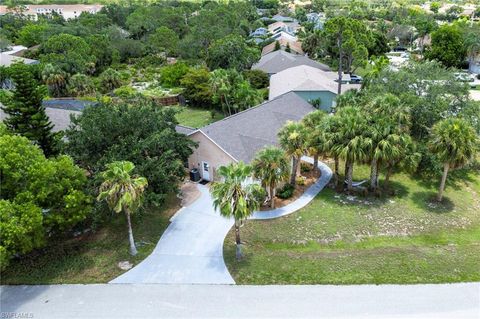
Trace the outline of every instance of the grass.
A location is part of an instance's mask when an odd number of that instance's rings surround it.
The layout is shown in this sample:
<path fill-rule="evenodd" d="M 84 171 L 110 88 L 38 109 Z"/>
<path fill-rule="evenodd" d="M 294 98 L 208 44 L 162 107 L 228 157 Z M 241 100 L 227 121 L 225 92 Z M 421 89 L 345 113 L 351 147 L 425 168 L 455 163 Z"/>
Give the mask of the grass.
<path fill-rule="evenodd" d="M 433 201 L 437 186 L 437 180 L 422 181 L 403 174 L 393 176 L 392 187 L 397 195 L 393 197 L 352 197 L 337 193 L 331 189 L 324 189 L 308 206 L 290 216 L 268 221 L 248 221 L 241 231 L 245 256 L 240 262 L 235 261 L 234 235 L 231 231 L 224 242 L 224 250 L 227 266 L 238 284 L 337 284 L 428 283 L 480 281 L 480 188 L 480 176 L 472 172 L 458 171 L 450 176 L 443 204 L 438 204 Z M 356 167 L 355 180 L 368 178 L 368 167 Z"/>
<path fill-rule="evenodd" d="M 161 235 L 168 225 L 170 216 L 179 208 L 179 201 L 174 195 L 170 195 L 163 209 L 156 209 L 148 210 L 141 215 L 133 215 L 132 221 L 135 240 L 137 244 L 138 254 L 134 257 L 130 256 L 128 250 L 128 241 L 126 219 L 123 215 L 113 216 L 111 222 L 97 232 L 61 243 L 53 244 L 43 250 L 32 253 L 22 259 L 12 260 L 10 265 L 1 275 L 1 284 L 56 284 L 79 283 L 105 283 L 125 272 L 116 265 L 121 261 L 129 261 L 135 265 L 148 256 L 153 250 Z"/>
<path fill-rule="evenodd" d="M 215 111 L 213 119 L 210 110 L 200 109 L 202 108 L 184 107 L 174 107 L 180 111 L 176 116 L 177 120 L 178 120 L 179 124 L 195 128 L 199 128 L 219 120 L 223 118 L 223 115 Z"/>

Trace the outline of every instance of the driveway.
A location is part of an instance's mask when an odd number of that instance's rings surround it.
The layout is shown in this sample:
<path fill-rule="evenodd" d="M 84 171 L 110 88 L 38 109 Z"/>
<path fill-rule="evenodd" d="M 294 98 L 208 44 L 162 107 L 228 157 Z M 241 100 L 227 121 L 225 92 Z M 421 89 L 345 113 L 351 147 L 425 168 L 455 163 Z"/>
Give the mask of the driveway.
<path fill-rule="evenodd" d="M 200 196 L 194 202 L 178 211 L 172 219 L 170 224 L 160 239 L 155 249 L 148 257 L 135 267 L 111 281 L 112 284 L 127 283 L 191 284 L 235 284 L 234 280 L 228 271 L 223 258 L 223 243 L 226 235 L 234 223 L 233 219 L 228 219 L 220 216 L 219 212 L 213 209 L 213 204 L 208 187 L 200 184 L 191 184 L 199 188 Z M 308 188 L 300 198 L 286 206 L 271 211 L 255 212 L 250 219 L 269 219 L 276 218 L 290 214 L 307 205 L 325 186 L 332 176 L 332 172 L 326 164 L 319 162 L 318 166 L 321 172 L 321 176 L 317 182 Z M 302 160 L 312 162 L 311 158 L 303 157 Z"/>
<path fill-rule="evenodd" d="M 418 285 L 402 285 L 312 286 L 243 286 L 221 285 L 159 285 L 143 284 L 121 285 L 67 285 L 45 286 L 15 286 L 1 287 L 0 304 L 2 318 L 99 318 L 259 318 L 374 318 L 378 319 L 423 318 L 478 319 L 480 314 L 480 283 L 466 283 L 464 284 Z"/>
<path fill-rule="evenodd" d="M 132 269 L 111 281 L 110 283 L 151 283 L 174 284 L 236 284 L 227 269 L 223 257 L 223 242 L 226 235 L 233 224 L 233 219 L 226 219 L 213 209 L 212 202 L 208 187 L 198 184 L 197 186 L 201 194 L 192 204 L 179 210 L 171 220 L 171 223 L 161 237 L 153 253 Z"/>

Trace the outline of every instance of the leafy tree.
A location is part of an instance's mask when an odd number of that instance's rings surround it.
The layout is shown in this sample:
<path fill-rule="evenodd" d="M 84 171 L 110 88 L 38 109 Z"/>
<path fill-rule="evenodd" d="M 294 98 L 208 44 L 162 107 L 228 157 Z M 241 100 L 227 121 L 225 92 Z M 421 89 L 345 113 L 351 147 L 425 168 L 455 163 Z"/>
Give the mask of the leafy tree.
<path fill-rule="evenodd" d="M 235 69 L 238 71 L 249 69 L 253 64 L 259 60 L 260 56 L 259 50 L 248 46 L 243 37 L 236 35 L 229 35 L 224 38 L 217 40 L 209 47 L 206 62 L 209 68 L 213 70 L 220 68 L 227 69 Z"/>
<path fill-rule="evenodd" d="M 68 88 L 69 93 L 73 96 L 85 96 L 91 94 L 95 92 L 95 88 L 91 79 L 91 78 L 86 75 L 82 74 L 75 74 L 69 79 Z"/>
<path fill-rule="evenodd" d="M 212 98 L 212 90 L 210 86 L 210 74 L 207 69 L 203 68 L 191 68 L 188 73 L 184 75 L 179 84 L 185 89 L 183 93 L 186 99 L 188 99 L 191 104 L 195 106 L 207 106 L 211 104 Z"/>
<path fill-rule="evenodd" d="M 43 63 L 51 63 L 69 74 L 84 73 L 90 68 L 94 62 L 94 57 L 92 57 L 90 48 L 84 39 L 70 34 L 61 34 L 50 37 L 41 47 L 41 53 L 40 58 Z"/>
<path fill-rule="evenodd" d="M 435 30 L 436 30 L 438 26 L 435 20 L 431 15 L 427 14 L 420 14 L 414 19 L 413 24 L 417 30 L 417 34 L 419 41 L 420 50 L 423 54 L 424 48 L 424 38 Z"/>
<path fill-rule="evenodd" d="M 292 160 L 292 168 L 290 178 L 290 184 L 295 187 L 297 172 L 302 155 L 306 152 L 307 133 L 305 127 L 302 123 L 298 123 L 289 121 L 278 133 L 279 141 L 280 145 L 285 151 L 287 155 L 291 156 Z"/>
<path fill-rule="evenodd" d="M 146 100 L 136 99 L 134 105 L 123 102 L 116 104 L 99 103 L 95 106 L 87 107 L 81 115 L 72 119 L 72 125 L 66 132 L 66 151 L 83 167 L 89 170 L 92 176 L 104 169 L 105 165 L 114 161 L 131 161 L 135 166 L 135 173 L 147 178 L 150 184 L 146 192 L 146 198 L 150 203 L 159 204 L 163 201 L 167 193 L 175 190 L 178 182 L 184 178 L 184 168 L 183 164 L 189 157 L 195 144 L 185 136 L 175 131 L 176 120 L 175 113 L 172 109 L 163 109 Z"/>
<path fill-rule="evenodd" d="M 110 40 L 107 35 L 99 35 L 95 34 L 84 38 L 90 48 L 90 52 L 95 58 L 95 72 L 96 74 L 102 71 L 106 68 L 111 65 L 113 61 L 114 49 Z"/>
<path fill-rule="evenodd" d="M 125 212 L 127 220 L 130 249 L 130 253 L 133 257 L 138 253 L 134 241 L 130 215 L 136 211 L 141 204 L 142 195 L 148 184 L 146 178 L 134 175 L 135 176 L 130 175 L 135 167 L 132 162 L 124 161 L 117 161 L 106 165 L 107 169 L 101 173 L 102 183 L 99 190 L 98 200 L 106 200 L 110 208 L 117 213 Z"/>
<path fill-rule="evenodd" d="M 270 198 L 270 206 L 273 210 L 275 207 L 275 203 L 276 189 L 279 184 L 287 179 L 289 175 L 289 162 L 283 151 L 276 147 L 268 147 L 258 152 L 252 163 L 253 171 L 253 175 L 256 179 L 261 181 L 262 185 L 267 189 L 267 193 Z"/>
<path fill-rule="evenodd" d="M 122 81 L 121 76 L 119 72 L 111 68 L 110 68 L 106 70 L 99 76 L 99 82 L 101 91 L 106 92 L 110 92 L 117 88 L 121 87 L 122 85 Z"/>
<path fill-rule="evenodd" d="M 33 76 L 31 68 L 23 63 L 15 63 L 10 68 L 11 78 L 15 85 L 12 98 L 4 101 L 6 105 L 1 109 L 9 116 L 4 121 L 10 131 L 26 137 L 41 147 L 47 157 L 57 153 L 56 145 L 56 141 L 52 131 L 53 126 L 49 120 L 42 105 L 42 101 L 45 94 L 44 88 L 38 85 Z"/>
<path fill-rule="evenodd" d="M 247 109 L 261 102 L 263 99 L 259 92 L 251 87 L 249 82 L 243 79 L 242 75 L 234 69 L 227 70 L 221 69 L 217 69 L 211 73 L 210 83 L 213 91 L 213 102 L 219 104 L 222 110 L 225 115 L 231 115 L 243 110 Z"/>
<path fill-rule="evenodd" d="M 323 34 L 327 51 L 336 60 L 338 68 L 338 96 L 341 92 L 342 76 L 344 71 L 351 72 L 354 65 L 361 66 L 366 64 L 368 55 L 368 50 L 371 40 L 370 32 L 362 22 L 343 16 L 339 16 L 329 19 L 325 24 Z"/>
<path fill-rule="evenodd" d="M 255 69 L 251 70 L 246 70 L 242 73 L 244 78 L 248 81 L 253 88 L 258 89 L 263 89 L 268 87 L 269 85 L 269 78 L 268 74 L 261 70 Z"/>
<path fill-rule="evenodd" d="M 429 144 L 431 151 L 435 153 L 443 164 L 443 173 L 439 189 L 436 200 L 441 201 L 443 197 L 443 193 L 448 173 L 450 169 L 458 168 L 463 166 L 476 156 L 475 155 L 478 150 L 478 139 L 473 128 L 463 119 L 452 118 L 448 118 L 437 123 L 433 126 L 431 138 Z"/>
<path fill-rule="evenodd" d="M 213 204 L 215 209 L 219 209 L 222 216 L 229 217 L 233 217 L 235 221 L 236 247 L 236 257 L 239 261 L 242 256 L 241 249 L 240 226 L 254 211 L 259 209 L 260 205 L 259 199 L 263 194 L 263 190 L 259 184 L 250 184 L 246 183 L 247 178 L 252 175 L 252 168 L 242 162 L 237 163 L 232 163 L 227 166 L 220 166 L 217 172 L 224 180 L 220 182 L 215 182 L 211 185 L 210 189 L 213 199 Z"/>
<path fill-rule="evenodd" d="M 166 52 L 170 56 L 176 56 L 178 51 L 178 46 L 179 38 L 176 32 L 164 26 L 156 29 L 155 33 L 151 34 L 148 38 L 148 45 L 151 51 L 155 53 L 162 52 Z"/>
<path fill-rule="evenodd" d="M 67 80 L 67 75 L 64 71 L 57 67 L 51 64 L 47 64 L 42 71 L 42 79 L 48 87 L 49 93 L 55 97 L 59 97 L 64 96 L 66 92 Z"/>
<path fill-rule="evenodd" d="M 443 25 L 436 31 L 432 33 L 431 48 L 426 53 L 426 57 L 430 59 L 434 59 L 439 61 L 447 67 L 461 67 L 466 57 L 466 50 L 463 37 L 460 29 L 455 25 Z"/>
<path fill-rule="evenodd" d="M 46 239 L 68 230 L 86 217 L 90 210 L 90 198 L 83 192 L 86 182 L 84 171 L 74 165 L 72 159 L 66 156 L 60 156 L 56 158 L 46 159 L 41 150 L 24 137 L 10 134 L 0 126 L 0 174 L 2 178 L 0 185 L 0 231 L 2 235 L 0 239 L 0 251 L 2 251 L 2 268 L 15 253 L 25 254 L 35 248 L 41 247 L 46 243 Z"/>
<path fill-rule="evenodd" d="M 160 80 L 163 86 L 171 88 L 172 87 L 178 87 L 182 78 L 189 72 L 189 67 L 185 63 L 181 62 L 177 62 L 177 63 L 163 67 L 160 71 Z"/>
<path fill-rule="evenodd" d="M 40 44 L 45 40 L 46 32 L 49 26 L 45 24 L 28 24 L 19 30 L 18 35 L 18 43 L 23 45 L 29 47 Z"/>

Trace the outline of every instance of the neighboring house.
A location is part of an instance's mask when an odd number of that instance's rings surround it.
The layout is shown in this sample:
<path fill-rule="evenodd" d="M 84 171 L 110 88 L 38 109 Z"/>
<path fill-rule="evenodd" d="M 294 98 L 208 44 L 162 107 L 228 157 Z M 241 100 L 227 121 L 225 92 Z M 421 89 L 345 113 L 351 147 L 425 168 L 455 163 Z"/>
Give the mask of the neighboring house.
<path fill-rule="evenodd" d="M 306 13 L 307 21 L 314 24 L 314 28 L 315 30 L 319 30 L 323 29 L 323 25 L 325 21 L 325 15 L 322 13 L 317 13 L 314 12 L 310 13 Z"/>
<path fill-rule="evenodd" d="M 475 57 L 469 58 L 469 72 L 477 74 L 480 74 L 480 52 L 473 56 Z"/>
<path fill-rule="evenodd" d="M 287 121 L 299 121 L 307 114 L 316 109 L 295 93 L 287 93 L 272 100 L 246 110 L 196 130 L 189 134 L 189 137 L 199 145 L 190 157 L 188 163 L 190 169 L 198 168 L 201 176 L 205 180 L 211 181 L 216 179 L 216 170 L 221 166 L 240 161 L 250 163 L 258 151 L 268 146 L 278 146 L 278 139 L 277 134 Z"/>
<path fill-rule="evenodd" d="M 56 132 L 64 130 L 68 128 L 71 122 L 70 115 L 79 115 L 84 108 L 90 104 L 91 106 L 94 102 L 69 99 L 61 99 L 57 100 L 47 100 L 43 101 L 43 106 L 45 107 L 45 111 L 50 120 L 53 125 L 52 131 Z M 6 114 L 0 109 L 0 118 L 2 121 L 6 118 Z"/>
<path fill-rule="evenodd" d="M 76 4 L 47 4 L 43 5 L 23 5 L 21 9 L 22 14 L 30 17 L 37 21 L 39 15 L 43 14 L 48 15 L 54 13 L 61 15 L 65 19 L 73 19 L 78 17 L 81 13 L 85 12 L 93 14 L 98 13 L 103 7 L 103 5 L 95 4 L 90 5 Z M 6 6 L 0 6 L 0 15 L 12 12 L 19 12 L 18 7 L 11 9 Z"/>
<path fill-rule="evenodd" d="M 279 14 L 275 15 L 270 19 L 279 22 L 298 22 L 297 20 L 291 17 L 283 16 Z"/>
<path fill-rule="evenodd" d="M 276 74 L 271 76 L 270 80 L 269 95 L 269 100 L 272 100 L 288 92 L 294 92 L 306 101 L 312 101 L 320 99 L 320 108 L 326 111 L 331 111 L 332 106 L 334 106 L 338 85 L 336 72 L 326 72 L 314 67 L 306 65 L 300 65 L 282 71 Z M 360 85 L 348 84 L 342 84 L 342 93 L 353 88 L 360 88 Z M 343 81 L 350 81 L 349 75 L 344 74 Z"/>
<path fill-rule="evenodd" d="M 249 35 L 251 37 L 263 37 L 268 35 L 269 30 L 267 28 L 261 27 L 259 28 L 258 28 Z"/>
<path fill-rule="evenodd" d="M 269 32 L 273 35 L 277 34 L 280 32 L 284 32 L 294 36 L 300 27 L 299 23 L 295 23 L 276 22 L 269 25 L 268 26 L 268 32 Z"/>
<path fill-rule="evenodd" d="M 330 71 L 330 68 L 326 65 L 313 60 L 303 55 L 298 55 L 286 52 L 282 50 L 277 50 L 262 56 L 258 62 L 252 66 L 252 69 L 256 69 L 261 70 L 270 75 L 270 76 L 277 73 L 290 68 L 302 65 L 307 65 L 312 67 L 317 68 L 323 71 Z"/>
<path fill-rule="evenodd" d="M 262 56 L 270 53 L 274 51 L 275 51 L 275 47 L 276 43 L 274 42 L 278 41 L 280 44 L 281 50 L 286 50 L 287 46 L 287 43 L 290 48 L 291 53 L 301 55 L 305 54 L 304 53 L 301 47 L 301 42 L 297 41 L 293 41 L 289 40 L 284 37 L 279 37 L 281 38 L 276 39 L 276 41 L 269 44 L 262 49 Z"/>
<path fill-rule="evenodd" d="M 0 67 L 8 67 L 12 64 L 16 62 L 22 62 L 29 65 L 37 64 L 40 62 L 39 61 L 11 55 L 16 53 L 19 51 L 11 50 L 1 53 L 0 54 Z M 7 78 L 7 79 L 0 80 L 0 89 L 12 89 L 14 86 L 11 80 Z"/>

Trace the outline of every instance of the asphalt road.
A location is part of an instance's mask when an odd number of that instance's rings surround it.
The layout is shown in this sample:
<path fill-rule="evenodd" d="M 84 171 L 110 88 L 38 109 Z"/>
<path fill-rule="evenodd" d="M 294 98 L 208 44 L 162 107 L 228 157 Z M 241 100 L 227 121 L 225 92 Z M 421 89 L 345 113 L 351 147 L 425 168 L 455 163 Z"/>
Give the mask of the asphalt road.
<path fill-rule="evenodd" d="M 349 286 L 258 286 L 126 284 L 72 285 L 37 286 L 2 286 L 0 299 L 1 318 L 180 318 L 284 318 L 288 317 L 301 318 L 427 318 L 480 319 L 480 282 L 467 284 L 435 285 L 387 285 L 375 286 L 371 285 Z"/>

